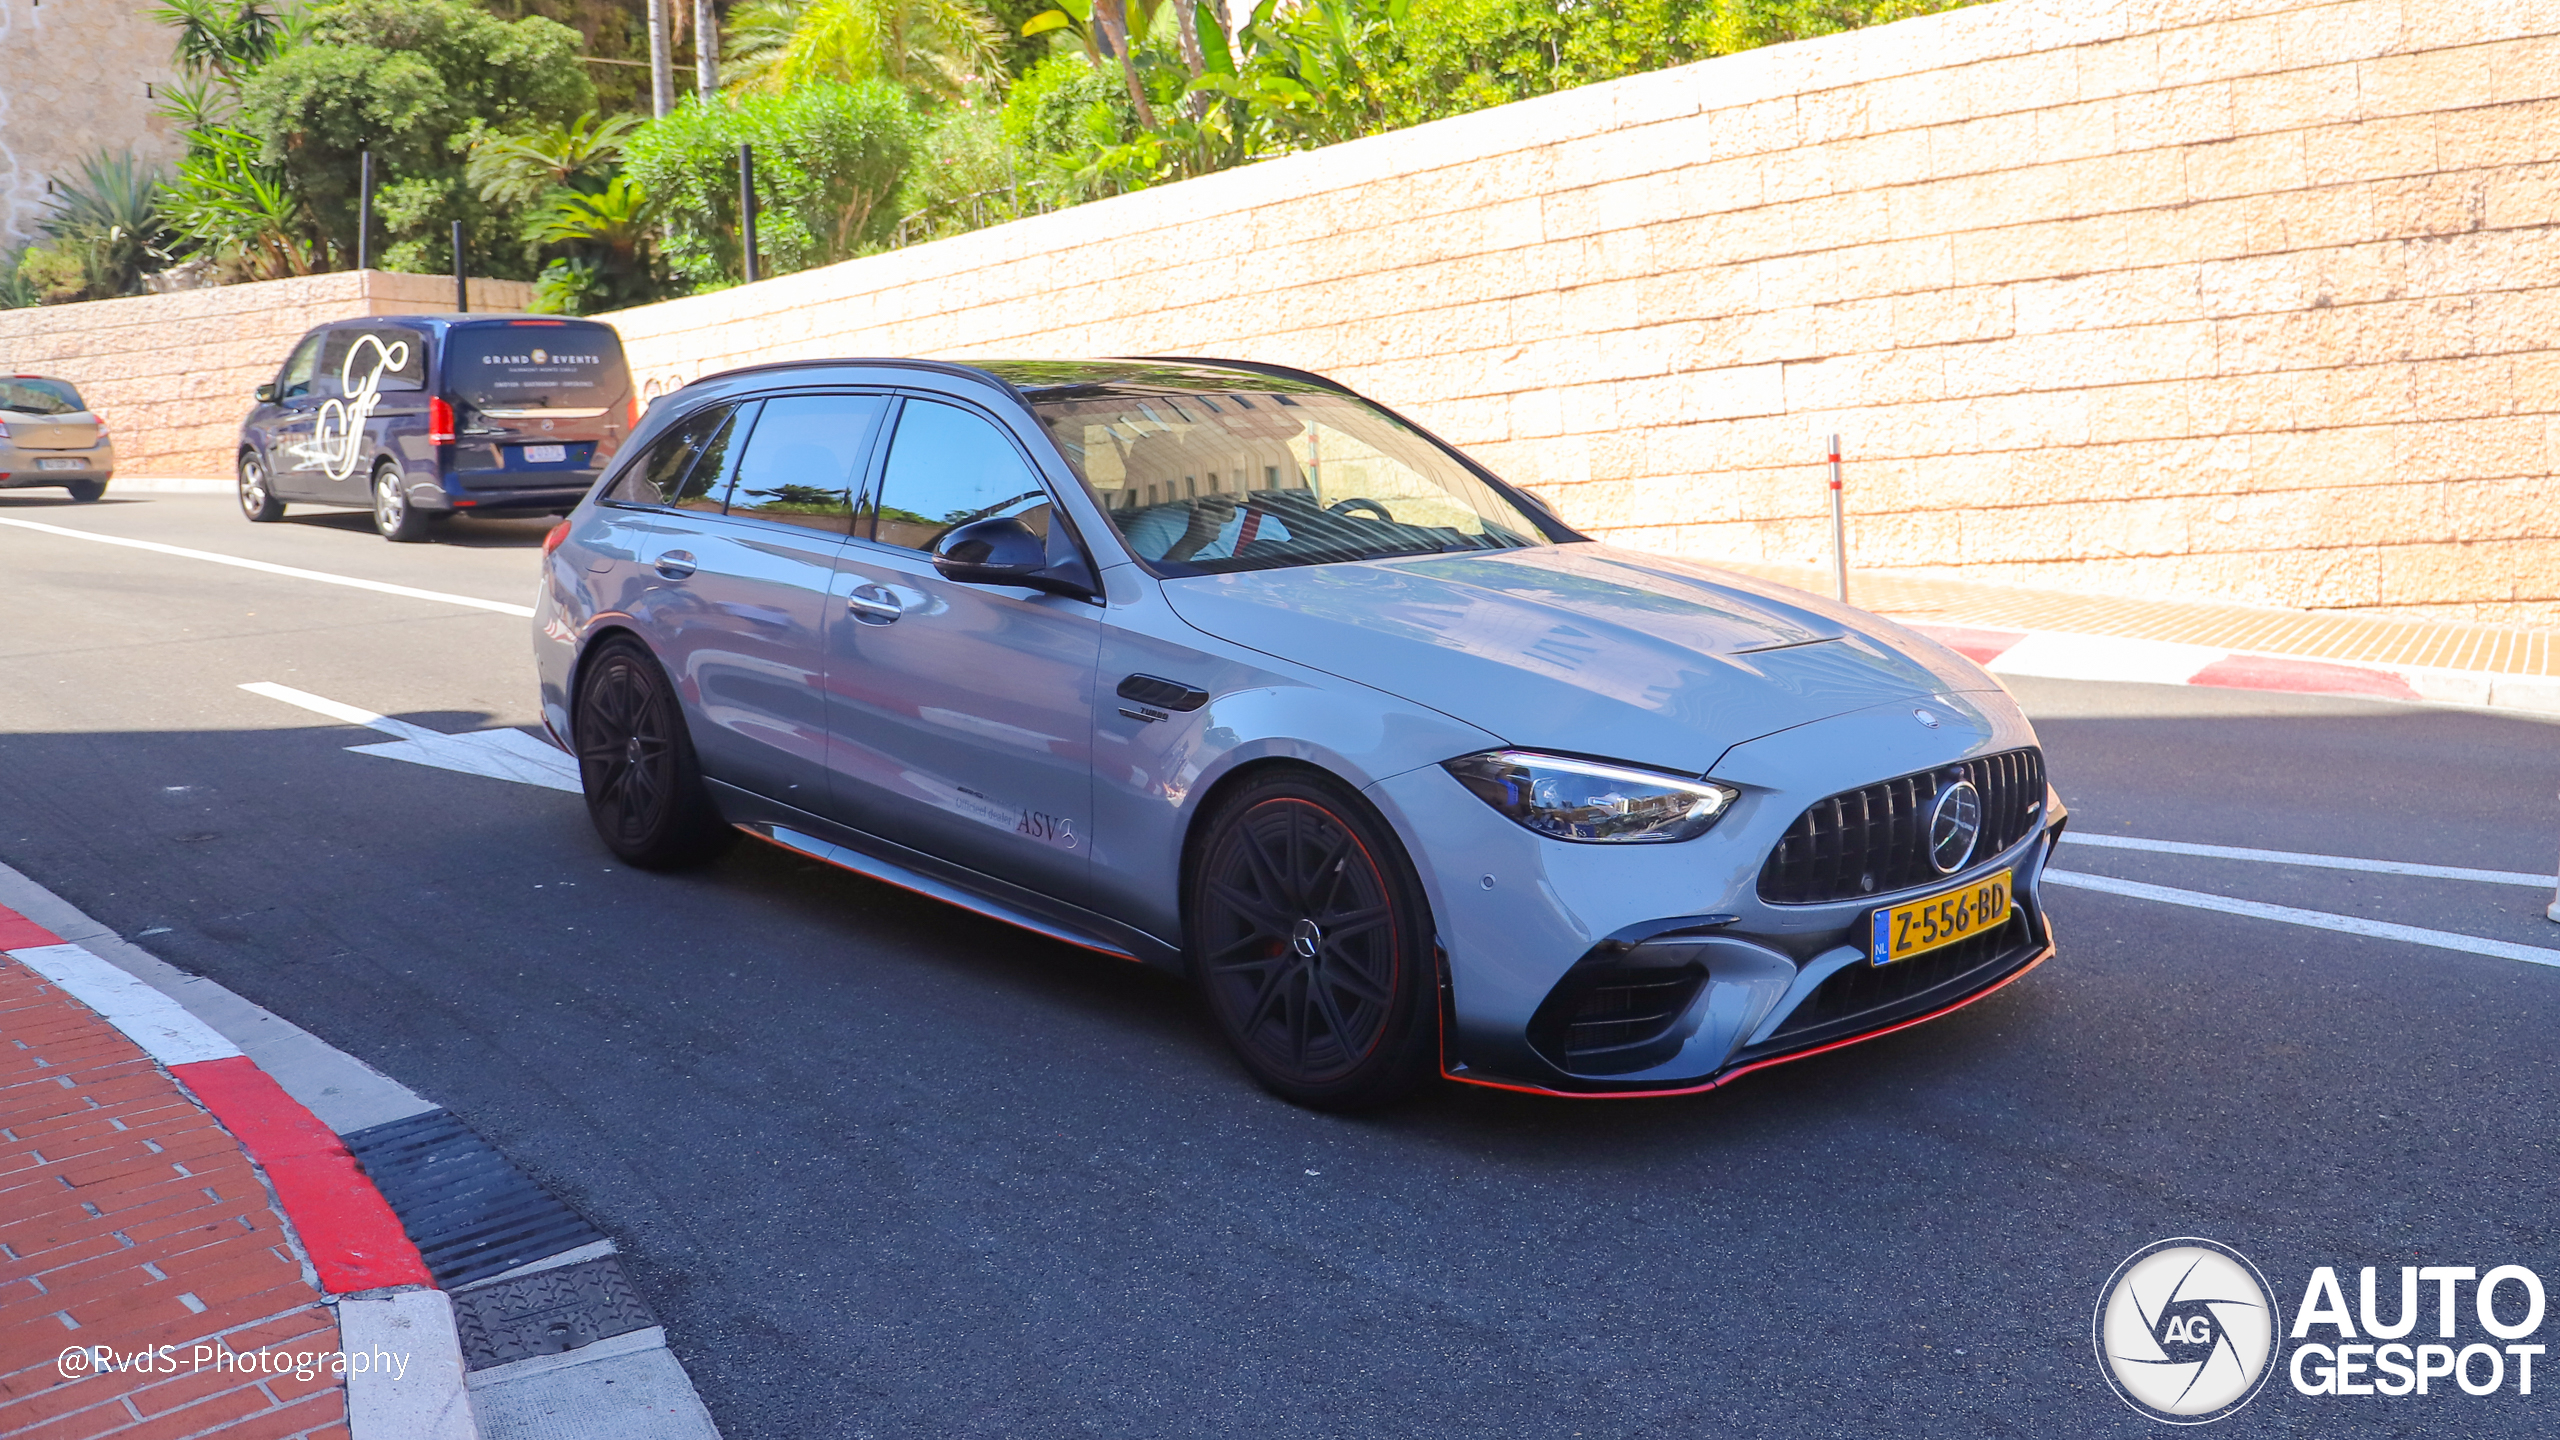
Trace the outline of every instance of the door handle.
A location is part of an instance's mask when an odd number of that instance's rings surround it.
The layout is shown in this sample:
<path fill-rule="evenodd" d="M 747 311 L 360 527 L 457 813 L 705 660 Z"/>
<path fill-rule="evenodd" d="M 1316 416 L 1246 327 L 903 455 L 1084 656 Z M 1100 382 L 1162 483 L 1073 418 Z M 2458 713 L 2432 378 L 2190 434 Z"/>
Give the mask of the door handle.
<path fill-rule="evenodd" d="M 881 623 L 893 622 L 903 615 L 903 607 L 893 599 L 872 599 L 857 591 L 846 596 L 849 609 L 858 615 L 871 618 Z M 864 589 L 878 590 L 877 586 L 865 586 Z"/>
<path fill-rule="evenodd" d="M 696 572 L 697 566 L 695 558 L 688 552 L 680 550 L 671 550 L 660 556 L 654 563 L 654 568 L 662 577 L 672 580 L 681 580 Z"/>

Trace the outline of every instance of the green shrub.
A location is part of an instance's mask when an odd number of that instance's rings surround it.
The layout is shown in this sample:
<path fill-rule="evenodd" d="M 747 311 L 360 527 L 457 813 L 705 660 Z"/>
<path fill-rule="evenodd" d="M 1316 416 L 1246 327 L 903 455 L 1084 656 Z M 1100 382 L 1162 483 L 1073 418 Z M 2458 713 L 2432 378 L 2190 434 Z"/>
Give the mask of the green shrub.
<path fill-rule="evenodd" d="M 740 275 L 737 146 L 753 145 L 757 180 L 761 272 L 776 275 L 850 258 L 887 242 L 899 219 L 896 202 L 916 151 L 921 127 L 904 94 L 888 82 L 815 83 L 782 93 L 725 96 L 708 104 L 693 100 L 635 132 L 628 146 L 627 171 L 663 209 L 662 259 L 697 290 L 729 284 Z"/>
<path fill-rule="evenodd" d="M 594 91 L 580 62 L 578 32 L 540 17 L 506 22 L 460 0 L 330 0 L 303 12 L 302 36 L 242 80 L 239 128 L 261 141 L 260 163 L 277 168 L 307 211 L 333 263 L 351 263 L 359 186 L 359 153 L 371 149 L 377 166 L 376 218 L 393 268 L 440 269 L 450 265 L 448 224 L 463 220 L 475 270 L 489 274 L 530 275 L 533 257 L 516 233 L 519 218 L 483 200 L 465 177 L 465 154 L 484 129 L 517 130 L 570 119 L 594 107 Z"/>

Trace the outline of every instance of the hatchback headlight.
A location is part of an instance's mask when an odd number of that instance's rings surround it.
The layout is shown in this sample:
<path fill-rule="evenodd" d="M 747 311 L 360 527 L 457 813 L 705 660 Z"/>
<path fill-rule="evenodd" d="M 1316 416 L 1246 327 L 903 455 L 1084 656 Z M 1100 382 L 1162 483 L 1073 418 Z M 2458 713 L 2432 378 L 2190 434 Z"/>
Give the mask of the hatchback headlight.
<path fill-rule="evenodd" d="M 1715 782 L 1522 751 L 1498 750 L 1443 761 L 1443 768 L 1479 798 L 1526 829 L 1558 839 L 1585 842 L 1673 842 L 1691 839 L 1711 829 L 1740 791 Z"/>

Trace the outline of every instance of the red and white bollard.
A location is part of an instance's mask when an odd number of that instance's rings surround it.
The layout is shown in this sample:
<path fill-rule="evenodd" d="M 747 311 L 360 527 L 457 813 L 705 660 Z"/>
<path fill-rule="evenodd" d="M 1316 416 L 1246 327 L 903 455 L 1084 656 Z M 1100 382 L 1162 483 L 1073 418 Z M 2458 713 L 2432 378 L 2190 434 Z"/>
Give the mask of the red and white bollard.
<path fill-rule="evenodd" d="M 1831 503 L 1836 599 L 1845 604 L 1848 599 L 1844 512 L 1841 467 L 1841 436 L 1834 434 L 1828 437 L 1829 490 Z M 2555 907 L 2560 907 L 2560 899 L 2555 899 Z"/>

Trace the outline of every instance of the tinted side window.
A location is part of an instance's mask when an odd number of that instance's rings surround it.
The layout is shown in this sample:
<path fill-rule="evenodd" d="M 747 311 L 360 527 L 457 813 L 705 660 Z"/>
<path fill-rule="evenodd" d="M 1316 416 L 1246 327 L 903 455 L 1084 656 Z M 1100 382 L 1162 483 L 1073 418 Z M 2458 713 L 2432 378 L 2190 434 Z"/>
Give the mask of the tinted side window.
<path fill-rule="evenodd" d="M 648 505 L 673 505 L 699 509 L 719 509 L 718 497 L 712 492 L 724 476 L 728 434 L 734 422 L 735 407 L 716 404 L 680 421 L 652 443 L 648 450 L 616 480 L 609 498 L 623 502 Z"/>
<path fill-rule="evenodd" d="M 729 512 L 846 534 L 852 531 L 854 493 L 873 432 L 887 407 L 886 396 L 838 394 L 780 396 L 766 401 L 741 454 L 729 500 Z"/>
<path fill-rule="evenodd" d="M 290 399 L 311 394 L 319 356 L 326 332 L 308 335 L 289 357 L 278 378 L 278 399 Z"/>
<path fill-rule="evenodd" d="M 319 358 L 318 377 L 325 393 L 361 395 L 370 381 L 373 389 L 386 393 L 419 391 L 425 387 L 426 345 L 425 336 L 396 326 L 337 327 L 328 332 Z"/>
<path fill-rule="evenodd" d="M 989 421 L 965 409 L 930 401 L 907 400 L 890 449 L 877 506 L 874 537 L 878 542 L 925 551 L 950 527 L 990 515 L 1013 513 L 1037 533 L 1048 535 L 1048 496 L 1008 437 Z"/>

